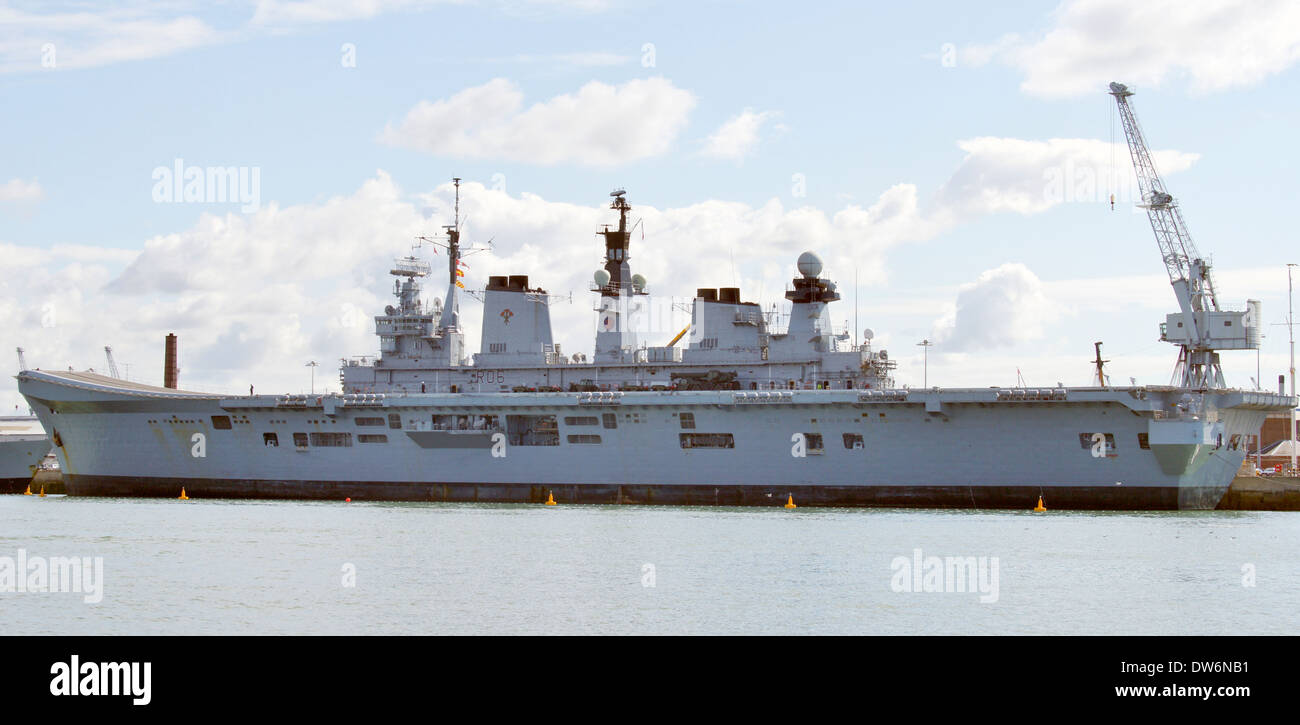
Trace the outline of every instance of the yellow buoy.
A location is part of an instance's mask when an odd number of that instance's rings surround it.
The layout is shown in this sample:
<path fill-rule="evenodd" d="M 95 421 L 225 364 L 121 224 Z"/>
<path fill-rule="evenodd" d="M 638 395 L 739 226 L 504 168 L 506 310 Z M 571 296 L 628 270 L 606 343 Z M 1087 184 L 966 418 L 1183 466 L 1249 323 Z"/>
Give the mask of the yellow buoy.
<path fill-rule="evenodd" d="M 784 505 L 784 508 L 789 509 L 793 509 L 797 507 L 793 500 L 792 494 L 790 494 L 787 501 Z"/>
<path fill-rule="evenodd" d="M 29 483 L 24 493 L 24 495 L 29 495 L 27 496 L 33 495 L 31 488 L 30 483 Z"/>
<path fill-rule="evenodd" d="M 183 487 L 179 497 L 178 496 L 178 500 L 189 500 L 189 498 L 186 493 L 185 489 Z"/>
<path fill-rule="evenodd" d="M 554 500 L 553 493 L 548 492 L 548 499 L 544 504 L 548 506 L 554 506 L 558 503 Z"/>
<path fill-rule="evenodd" d="M 46 495 L 44 486 L 43 485 L 40 489 L 39 497 L 45 497 Z"/>
<path fill-rule="evenodd" d="M 1047 510 L 1044 504 L 1042 496 L 1039 496 L 1037 504 L 1033 510 L 1033 511 L 1038 512 L 1044 512 Z"/>

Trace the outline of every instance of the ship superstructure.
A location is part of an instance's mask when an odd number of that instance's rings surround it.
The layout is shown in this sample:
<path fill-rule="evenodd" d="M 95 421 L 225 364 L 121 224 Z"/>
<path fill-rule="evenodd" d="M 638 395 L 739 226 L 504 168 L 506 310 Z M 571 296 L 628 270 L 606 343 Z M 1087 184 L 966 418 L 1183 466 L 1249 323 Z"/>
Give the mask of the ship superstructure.
<path fill-rule="evenodd" d="M 799 389 L 880 389 L 893 387 L 894 364 L 885 350 L 873 350 L 870 340 L 856 347 L 848 343 L 848 333 L 834 331 L 828 305 L 840 299 L 834 282 L 822 276 L 822 264 L 815 254 L 806 251 L 798 260 L 799 273 L 786 297 L 792 303 L 787 330 L 772 330 L 771 317 L 753 302 L 742 301 L 739 288 L 700 288 L 691 302 L 691 325 L 666 346 L 650 346 L 644 335 L 649 295 L 645 278 L 631 271 L 630 205 L 622 188 L 611 194 L 618 222 L 601 230 L 605 263 L 593 276 L 597 316 L 593 354 L 567 356 L 553 340 L 550 313 L 551 294 L 530 284 L 528 275 L 491 276 L 482 294 L 483 310 L 479 353 L 467 356 L 459 316 L 463 249 L 458 220 L 446 228 L 446 240 L 436 242 L 447 254 L 447 291 L 443 299 L 426 308 L 420 302 L 420 280 L 431 276 L 430 266 L 411 255 L 397 261 L 391 270 L 397 302 L 374 320 L 381 343 L 379 356 L 345 359 L 339 379 L 344 393 L 591 391 L 702 389 L 786 390 Z"/>

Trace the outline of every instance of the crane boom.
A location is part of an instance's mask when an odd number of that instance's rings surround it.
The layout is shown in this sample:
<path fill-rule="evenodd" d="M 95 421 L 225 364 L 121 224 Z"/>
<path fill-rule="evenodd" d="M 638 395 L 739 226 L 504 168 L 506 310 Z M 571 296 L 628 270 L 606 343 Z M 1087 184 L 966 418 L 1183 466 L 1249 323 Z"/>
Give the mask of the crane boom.
<path fill-rule="evenodd" d="M 1161 339 L 1179 345 L 1181 350 L 1174 381 L 1183 387 L 1207 389 L 1225 387 L 1217 350 L 1232 349 L 1255 349 L 1259 347 L 1261 321 L 1248 311 L 1227 311 L 1220 308 L 1212 279 L 1210 263 L 1200 255 L 1191 237 L 1178 205 L 1168 192 L 1154 165 L 1146 140 L 1128 98 L 1134 94 L 1123 83 L 1111 82 L 1108 91 L 1115 99 L 1138 182 L 1141 201 L 1138 206 L 1146 210 L 1181 311 L 1167 316 L 1161 327 Z"/>
<path fill-rule="evenodd" d="M 105 346 L 105 352 L 110 375 L 114 378 L 121 378 L 117 366 L 113 357 L 111 346 Z"/>

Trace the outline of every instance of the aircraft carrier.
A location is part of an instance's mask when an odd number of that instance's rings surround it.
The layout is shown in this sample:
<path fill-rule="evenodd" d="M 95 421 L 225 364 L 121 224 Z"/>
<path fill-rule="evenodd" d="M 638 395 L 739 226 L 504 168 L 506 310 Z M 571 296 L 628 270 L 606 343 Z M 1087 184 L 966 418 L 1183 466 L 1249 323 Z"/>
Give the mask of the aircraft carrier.
<path fill-rule="evenodd" d="M 666 346 L 649 346 L 642 334 L 648 283 L 631 270 L 630 206 L 622 189 L 611 194 L 615 219 L 601 231 L 605 263 L 592 278 L 598 318 L 593 356 L 564 354 L 552 338 L 548 294 L 523 275 L 490 277 L 480 296 L 484 308 L 479 352 L 468 354 L 460 319 L 462 255 L 459 212 L 438 243 L 446 252 L 446 295 L 430 306 L 421 302 L 421 282 L 433 271 L 413 254 L 392 265 L 394 303 L 374 319 L 380 355 L 342 361 L 339 394 L 227 396 L 180 391 L 169 355 L 169 385 L 155 388 L 89 372 L 21 371 L 18 386 L 50 434 L 70 495 L 106 496 L 275 497 L 317 499 L 731 505 L 909 506 L 1114 509 L 1203 509 L 1216 507 L 1245 458 L 1246 443 L 1269 413 L 1294 409 L 1294 397 L 1225 387 L 1216 350 L 1258 347 L 1258 310 L 1220 310 L 1206 263 L 1186 236 L 1179 211 L 1151 166 L 1122 86 L 1114 85 L 1143 193 L 1180 307 L 1161 327 L 1161 337 L 1180 349 L 1177 377 L 1170 386 L 1097 387 L 910 389 L 896 387 L 888 353 L 834 331 L 829 309 L 841 297 L 815 253 L 801 254 L 788 292 L 789 322 L 783 330 L 735 288 L 696 290 L 689 327 Z"/>

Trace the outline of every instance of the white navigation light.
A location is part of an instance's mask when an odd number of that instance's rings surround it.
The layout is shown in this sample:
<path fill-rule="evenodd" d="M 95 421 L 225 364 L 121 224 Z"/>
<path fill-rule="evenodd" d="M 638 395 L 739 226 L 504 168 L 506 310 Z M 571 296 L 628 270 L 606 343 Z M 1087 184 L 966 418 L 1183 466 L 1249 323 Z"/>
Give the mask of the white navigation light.
<path fill-rule="evenodd" d="M 609 284 L 611 277 L 610 273 L 606 270 L 602 269 L 598 269 L 594 275 L 594 280 L 597 287 L 605 287 Z"/>
<path fill-rule="evenodd" d="M 800 273 L 807 278 L 817 278 L 820 274 L 823 267 L 822 262 L 817 255 L 810 251 L 802 254 L 798 257 L 797 267 Z"/>

